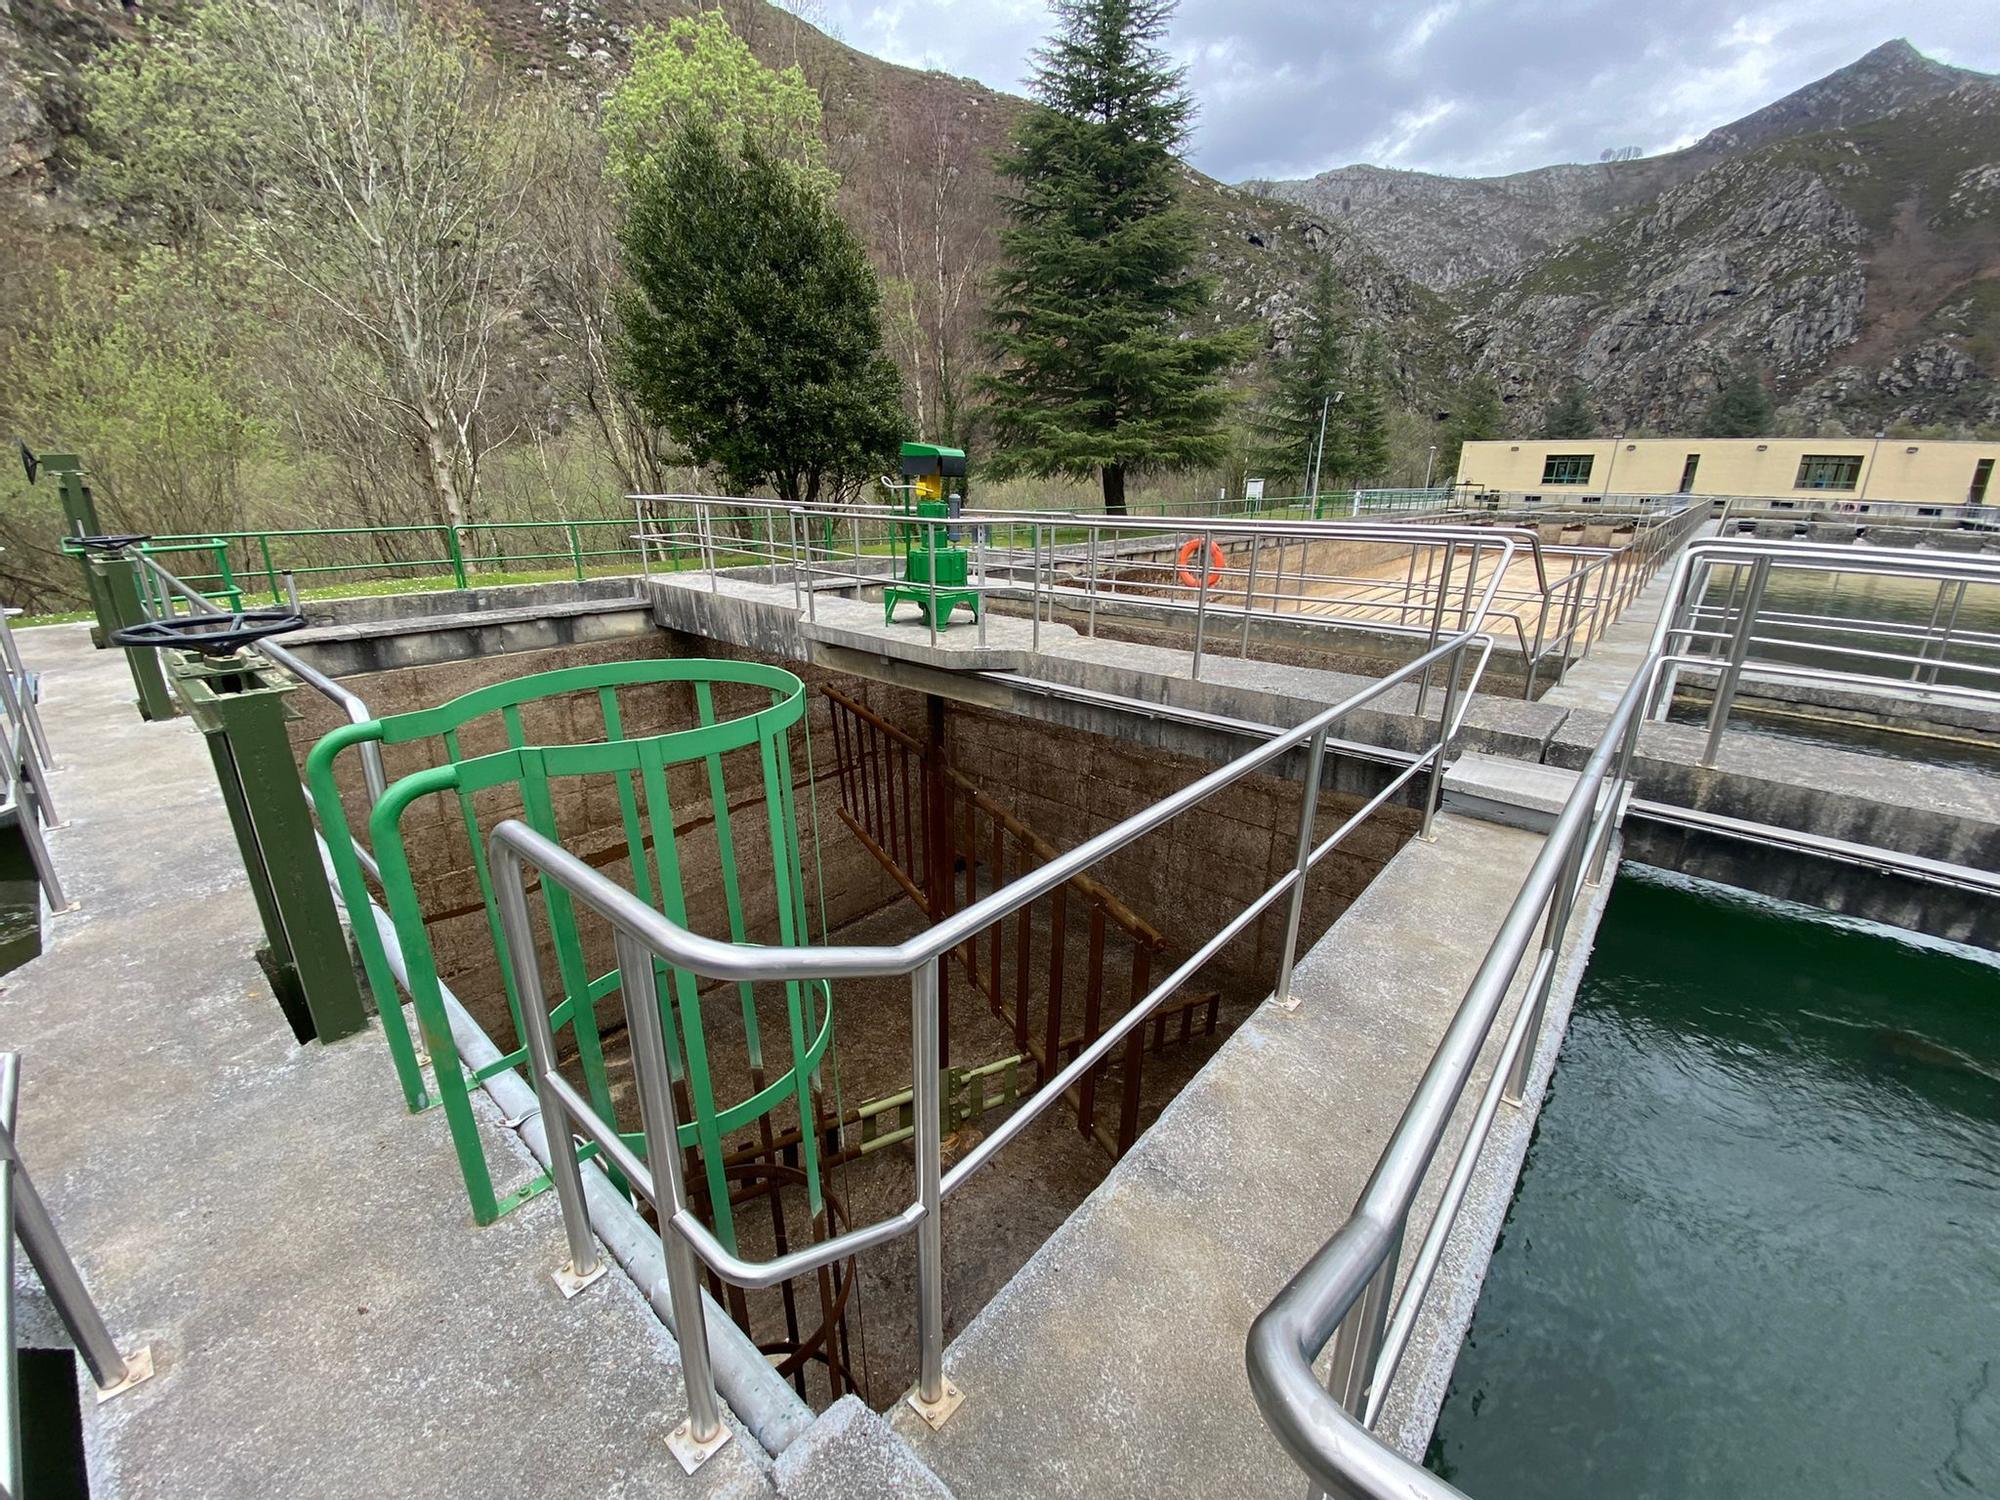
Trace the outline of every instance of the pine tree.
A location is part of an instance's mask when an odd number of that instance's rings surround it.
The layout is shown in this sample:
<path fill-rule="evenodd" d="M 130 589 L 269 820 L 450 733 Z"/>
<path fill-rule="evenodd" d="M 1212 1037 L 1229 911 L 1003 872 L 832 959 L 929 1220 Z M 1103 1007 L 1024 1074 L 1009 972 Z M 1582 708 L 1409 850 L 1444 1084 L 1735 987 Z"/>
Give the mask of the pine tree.
<path fill-rule="evenodd" d="M 1481 376 L 1471 381 L 1463 391 L 1445 428 L 1436 471 L 1439 475 L 1456 476 L 1463 444 L 1468 441 L 1483 440 L 1499 436 L 1504 415 L 1497 390 L 1491 379 Z"/>
<path fill-rule="evenodd" d="M 1552 439 L 1588 438 L 1595 435 L 1597 424 L 1588 404 L 1586 391 L 1581 381 L 1571 377 L 1545 412 L 1542 436 Z"/>
<path fill-rule="evenodd" d="M 740 490 L 768 484 L 787 502 L 808 503 L 862 481 L 893 454 L 902 428 L 899 375 L 882 350 L 876 283 L 861 246 L 817 187 L 746 134 L 736 152 L 726 148 L 715 126 L 698 119 L 686 122 L 664 149 L 636 166 L 621 247 L 627 281 L 617 300 L 624 376 L 647 415 L 673 433 L 698 463 L 715 463 Z"/>
<path fill-rule="evenodd" d="M 1124 513 L 1127 476 L 1140 468 L 1175 469 L 1218 463 L 1227 450 L 1228 394 L 1218 377 L 1248 354 L 1249 331 L 1190 333 L 1209 303 L 1209 287 L 1192 270 L 1198 242 L 1194 220 L 1179 200 L 1179 162 L 1193 111 L 1184 76 L 1158 45 L 1174 7 L 1170 0 L 1055 0 L 1056 32 L 1038 55 L 1031 108 L 996 166 L 1010 186 L 1003 200 L 1010 222 L 1000 238 L 1004 265 L 994 281 L 992 344 L 1002 368 L 985 383 L 995 443 L 991 473 L 1101 477 L 1106 511 Z"/>
<path fill-rule="evenodd" d="M 1385 395 L 1387 385 L 1381 348 L 1372 336 L 1365 342 L 1358 358 L 1352 362 L 1349 388 L 1343 404 L 1343 448 L 1349 467 L 1340 475 L 1349 485 L 1358 487 L 1380 479 L 1389 466 L 1391 455 Z"/>
<path fill-rule="evenodd" d="M 1302 319 L 1287 350 L 1271 360 L 1269 391 L 1252 422 L 1258 440 L 1257 463 L 1283 479 L 1289 493 L 1304 493 L 1354 469 L 1344 441 L 1349 416 L 1344 403 L 1352 396 L 1344 352 L 1339 283 L 1331 258 L 1319 260 Z"/>
<path fill-rule="evenodd" d="M 1705 411 L 1700 435 L 1712 437 L 1751 437 L 1769 434 L 1773 418 L 1773 405 L 1760 377 L 1753 368 L 1743 365 L 1735 368 L 1726 376 Z"/>

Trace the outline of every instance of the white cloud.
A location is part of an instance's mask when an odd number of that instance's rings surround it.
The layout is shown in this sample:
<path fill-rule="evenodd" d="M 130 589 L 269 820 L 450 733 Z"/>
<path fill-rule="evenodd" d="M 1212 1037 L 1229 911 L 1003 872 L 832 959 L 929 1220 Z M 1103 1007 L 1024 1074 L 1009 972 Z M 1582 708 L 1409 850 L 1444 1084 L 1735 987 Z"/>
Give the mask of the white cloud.
<path fill-rule="evenodd" d="M 1940 61 L 2000 71 L 2000 29 L 1993 28 L 1991 7 L 1954 0 L 1912 0 L 1890 11 L 1874 0 L 1228 0 L 1182 0 L 1168 43 L 1186 64 L 1201 113 L 1190 152 L 1197 167 L 1226 180 L 1303 175 L 1360 160 L 1458 174 L 1497 174 L 1564 160 L 1593 160 L 1610 145 L 1672 150 L 1851 61 L 1899 31 Z M 897 62 L 943 68 L 1018 92 L 1031 68 L 1030 54 L 1052 23 L 1044 0 L 825 0 L 829 16 L 850 44 Z"/>

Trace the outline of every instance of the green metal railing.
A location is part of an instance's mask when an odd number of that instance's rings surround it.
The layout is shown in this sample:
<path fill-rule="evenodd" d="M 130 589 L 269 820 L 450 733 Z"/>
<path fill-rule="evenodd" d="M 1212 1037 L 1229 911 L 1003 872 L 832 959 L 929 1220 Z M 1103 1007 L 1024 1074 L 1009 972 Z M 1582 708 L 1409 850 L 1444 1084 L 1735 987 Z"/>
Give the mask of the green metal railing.
<path fill-rule="evenodd" d="M 566 572 L 579 583 L 610 561 L 638 563 L 639 551 L 631 539 L 633 520 L 621 517 L 550 521 L 504 521 L 341 528 L 299 528 L 154 536 L 141 550 L 154 555 L 202 554 L 213 560 L 208 571 L 174 571 L 207 595 L 239 609 L 246 594 L 267 595 L 272 603 L 285 603 L 287 575 L 308 589 L 316 578 L 338 585 L 385 578 L 449 578 L 453 587 L 468 588 L 483 574 L 518 572 Z"/>
<path fill-rule="evenodd" d="M 709 805 L 730 940 L 748 942 L 753 922 L 741 876 L 723 758 L 744 750 L 756 756 L 772 860 L 771 934 L 784 945 L 805 940 L 806 914 L 788 733 L 804 717 L 804 687 L 791 672 L 748 661 L 646 660 L 557 670 L 480 688 L 434 708 L 343 726 L 319 741 L 307 759 L 307 779 L 349 913 L 369 911 L 368 873 L 376 874 L 395 936 L 425 1058 L 410 1033 L 385 945 L 372 923 L 357 916 L 352 925 L 406 1102 L 414 1112 L 442 1104 L 477 1222 L 489 1223 L 550 1183 L 546 1174 L 500 1198 L 469 1101 L 472 1086 L 527 1059 L 520 998 L 489 875 L 485 845 L 495 816 L 518 816 L 551 839 L 559 836 L 555 782 L 612 782 L 634 890 L 649 906 L 689 920 L 668 773 L 692 765 Z M 767 1077 L 752 987 L 738 985 L 752 1091 L 742 1100 L 718 1108 L 693 975 L 661 966 L 655 976 L 667 1036 L 679 1038 L 674 1078 L 689 1089 L 693 1109 L 680 1138 L 700 1151 L 720 1235 L 733 1240 L 722 1138 L 793 1099 L 800 1109 L 800 1154 L 813 1213 L 821 1206 L 816 1126 L 807 1081 L 818 1071 L 832 1035 L 831 994 L 827 985 L 787 985 L 789 1064 Z M 417 877 L 406 844 L 406 819 L 437 795 L 454 803 L 467 837 L 488 931 L 501 961 L 512 1049 L 482 1068 L 464 1066 L 453 1038 Z M 588 1100 L 603 1118 L 614 1118 L 595 1006 L 623 987 L 618 968 L 592 975 L 569 894 L 552 883 L 544 888 L 544 908 L 563 995 L 551 1018 L 573 1045 Z M 343 751 L 370 745 L 422 745 L 445 761 L 390 783 L 366 817 L 372 869 L 366 872 L 335 774 Z M 669 733 L 628 737 L 627 726 L 649 707 L 620 693 L 670 684 L 692 689 L 697 725 Z M 570 699 L 561 721 L 574 724 L 595 708 L 603 738 L 587 743 L 532 743 L 522 709 Z M 753 712 L 718 716 L 718 689 L 759 700 Z M 505 748 L 469 754 L 467 743 L 504 738 Z M 643 1151 L 642 1134 L 626 1143 Z"/>

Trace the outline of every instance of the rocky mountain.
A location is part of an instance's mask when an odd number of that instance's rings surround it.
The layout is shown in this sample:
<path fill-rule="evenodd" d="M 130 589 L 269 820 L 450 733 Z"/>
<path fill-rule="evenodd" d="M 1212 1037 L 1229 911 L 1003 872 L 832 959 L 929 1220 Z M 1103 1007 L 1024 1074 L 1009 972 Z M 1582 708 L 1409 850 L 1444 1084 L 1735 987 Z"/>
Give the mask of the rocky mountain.
<path fill-rule="evenodd" d="M 1590 387 L 1603 422 L 1612 429 L 1684 429 L 1726 368 L 1743 361 L 1760 368 L 1788 407 L 1788 422 L 1826 428 L 2000 423 L 2000 80 L 1935 63 L 1899 40 L 1676 153 L 1633 161 L 1553 167 L 1477 181 L 1351 166 L 1302 182 L 1253 184 L 1256 190 L 1315 211 L 1454 307 L 1453 338 L 1466 364 L 1494 376 L 1526 432 L 1555 388 L 1573 375 Z"/>

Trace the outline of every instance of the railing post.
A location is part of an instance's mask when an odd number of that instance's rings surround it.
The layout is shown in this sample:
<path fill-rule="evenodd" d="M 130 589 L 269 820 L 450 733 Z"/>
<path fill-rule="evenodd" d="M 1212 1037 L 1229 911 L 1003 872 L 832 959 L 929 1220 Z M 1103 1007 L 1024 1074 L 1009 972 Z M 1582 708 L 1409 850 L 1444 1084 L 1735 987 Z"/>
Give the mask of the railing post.
<path fill-rule="evenodd" d="M 1316 820 L 1319 786 L 1322 772 L 1327 729 L 1321 728 L 1310 741 L 1304 776 L 1304 793 L 1293 868 L 1295 882 L 1290 894 L 1287 919 L 1273 995 L 1278 1004 L 1291 1008 L 1295 1005 L 1290 989 L 1302 919 L 1304 899 Z"/>
<path fill-rule="evenodd" d="M 1088 614 L 1087 637 L 1094 640 L 1098 601 L 1097 560 L 1098 528 L 1092 525 L 1088 529 L 1087 554 Z"/>
<path fill-rule="evenodd" d="M 942 1069 L 939 1057 L 939 957 L 930 958 L 911 974 L 912 1031 L 913 1131 L 917 1196 L 923 1214 L 916 1227 L 916 1276 L 918 1300 L 918 1376 L 906 1400 L 933 1429 L 944 1425 L 964 1396 L 943 1377 L 944 1335 L 941 1204 Z"/>
<path fill-rule="evenodd" d="M 0 1264 L 8 1279 L 0 1287 L 0 1307 L 5 1313 L 4 1342 L 0 1342 L 0 1361 L 5 1361 L 9 1401 L 15 1400 L 12 1377 L 15 1355 L 12 1316 L 13 1282 L 12 1241 L 16 1234 L 77 1351 L 81 1354 L 102 1398 L 149 1378 L 153 1372 L 151 1349 L 142 1348 L 129 1358 L 119 1350 L 21 1160 L 14 1139 L 14 1121 L 18 1090 L 18 1055 L 0 1053 L 0 1213 L 0 1239 L 7 1241 Z M 14 1447 L 16 1412 L 0 1410 L 0 1443 L 6 1444 L 7 1494 L 19 1496 L 19 1453 Z"/>
<path fill-rule="evenodd" d="M 1038 521 L 1031 524 L 1031 649 L 1039 652 L 1041 614 L 1041 526 Z"/>
<path fill-rule="evenodd" d="M 1357 1420 L 1365 1419 L 1368 1398 L 1385 1327 L 1400 1254 L 1401 1232 L 1334 1335 L 1327 1385 L 1329 1393 Z"/>
<path fill-rule="evenodd" d="M 270 549 L 269 533 L 259 533 L 260 550 L 267 582 L 272 590 L 273 604 L 283 604 L 286 598 L 282 592 Z"/>
<path fill-rule="evenodd" d="M 0 607 L 0 668 L 11 674 L 12 690 L 18 693 L 20 715 L 28 730 L 41 766 L 51 772 L 58 769 L 28 681 L 28 676 L 11 629 L 10 616 L 20 612 L 17 607 Z"/>
<path fill-rule="evenodd" d="M 1530 1018 L 1501 1097 L 1516 1106 L 1523 1101 L 1538 1049 L 1548 995 L 1553 983 L 1557 965 L 1553 960 L 1540 980 L 1521 1002 L 1530 1008 Z M 1559 956 L 1581 876 L 1583 857 L 1588 844 L 1590 823 L 1586 822 L 1563 862 L 1539 950 Z"/>
<path fill-rule="evenodd" d="M 1241 655 L 1247 659 L 1250 644 L 1252 615 L 1254 610 L 1254 603 L 1261 543 L 1261 533 L 1253 534 L 1244 597 L 1244 620 L 1242 634 Z"/>
<path fill-rule="evenodd" d="M 1730 643 L 1727 661 L 1720 667 L 1700 763 L 1705 769 L 1714 765 L 1740 680 L 1741 670 L 1748 655 L 1752 633 L 1770 570 L 1770 558 L 1760 556 L 1753 565 Z"/>
<path fill-rule="evenodd" d="M 1434 650 L 1442 631 L 1442 626 L 1458 544 L 1454 541 L 1448 541 L 1444 552 L 1443 576 L 1438 586 L 1436 600 L 1432 608 L 1432 617 L 1424 649 L 1425 654 Z M 1415 711 L 1419 719 L 1424 713 L 1433 667 L 1428 665 L 1420 678 Z M 1430 555 L 1426 554 L 1426 593 L 1430 584 Z"/>
<path fill-rule="evenodd" d="M 1200 537 L 1201 545 L 1196 557 L 1196 617 L 1191 677 L 1198 679 L 1202 661 L 1204 645 L 1206 598 L 1208 590 L 1207 574 L 1212 545 L 1212 533 L 1203 530 Z"/>
<path fill-rule="evenodd" d="M 669 1438 L 669 1446 L 689 1474 L 728 1441 L 714 1381 L 699 1273 L 693 1248 L 672 1221 L 688 1206 L 653 954 L 643 945 L 621 931 L 615 945 L 629 1025 L 637 1087 L 674 1320 L 682 1361 L 689 1418 Z"/>
<path fill-rule="evenodd" d="M 442 529 L 446 543 L 448 558 L 451 564 L 456 588 L 463 590 L 469 587 L 468 573 L 458 527 L 454 524 L 447 523 Z"/>
<path fill-rule="evenodd" d="M 1428 843 L 1434 840 L 1433 824 L 1441 799 L 1451 725 L 1458 692 L 1458 683 L 1462 673 L 1465 645 L 1461 644 L 1450 657 L 1444 688 L 1444 698 L 1440 715 L 1438 739 L 1433 752 L 1435 757 L 1427 780 L 1422 821 L 1419 837 Z"/>

